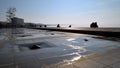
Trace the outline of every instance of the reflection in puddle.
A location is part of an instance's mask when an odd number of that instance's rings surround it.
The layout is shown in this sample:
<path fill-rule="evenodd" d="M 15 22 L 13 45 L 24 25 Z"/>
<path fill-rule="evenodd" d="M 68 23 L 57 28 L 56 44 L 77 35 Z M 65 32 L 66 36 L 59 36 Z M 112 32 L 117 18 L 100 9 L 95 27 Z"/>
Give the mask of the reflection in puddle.
<path fill-rule="evenodd" d="M 68 60 L 64 60 L 63 62 L 66 62 L 66 65 L 70 65 L 75 61 L 79 60 L 82 56 L 80 55 L 76 56 L 74 56 L 74 57 Z"/>
<path fill-rule="evenodd" d="M 68 39 L 65 40 L 69 41 L 74 41 L 75 39 L 76 38 L 72 38 Z"/>
<path fill-rule="evenodd" d="M 78 56 L 73 58 L 71 61 L 75 61 L 80 59 L 81 57 L 81 55 Z"/>
<path fill-rule="evenodd" d="M 73 45 L 66 45 L 74 49 L 78 49 L 79 52 L 85 52 L 88 51 L 84 48 L 79 46 Z"/>

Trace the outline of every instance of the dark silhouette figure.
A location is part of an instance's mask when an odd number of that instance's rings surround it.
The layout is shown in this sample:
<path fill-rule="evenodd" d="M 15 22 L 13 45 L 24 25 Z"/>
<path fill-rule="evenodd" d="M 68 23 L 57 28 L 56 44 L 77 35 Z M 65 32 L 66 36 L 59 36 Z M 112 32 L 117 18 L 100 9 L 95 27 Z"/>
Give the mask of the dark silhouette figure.
<path fill-rule="evenodd" d="M 44 25 L 44 27 L 47 27 L 47 25 Z"/>
<path fill-rule="evenodd" d="M 71 28 L 71 25 L 69 25 L 69 28 Z"/>
<path fill-rule="evenodd" d="M 3 26 L 0 22 L 0 28 L 4 27 Z"/>
<path fill-rule="evenodd" d="M 38 27 L 43 27 L 41 25 Z"/>
<path fill-rule="evenodd" d="M 98 28 L 97 22 L 92 22 L 90 25 L 91 28 Z"/>
<path fill-rule="evenodd" d="M 58 23 L 57 28 L 60 28 L 60 25 Z"/>

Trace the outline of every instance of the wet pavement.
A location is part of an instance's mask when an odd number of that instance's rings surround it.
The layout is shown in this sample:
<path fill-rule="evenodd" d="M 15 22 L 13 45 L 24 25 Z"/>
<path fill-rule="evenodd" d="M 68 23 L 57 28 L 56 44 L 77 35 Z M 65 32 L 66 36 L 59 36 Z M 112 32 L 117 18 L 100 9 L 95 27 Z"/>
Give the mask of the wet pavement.
<path fill-rule="evenodd" d="M 119 61 L 120 55 L 120 41 L 119 39 L 115 40 L 112 40 L 115 38 L 109 39 L 111 38 L 107 39 L 102 37 L 90 35 L 80 34 L 69 33 L 52 31 L 38 30 L 32 29 L 19 28 L 15 29 L 1 29 L 0 32 L 0 68 L 69 68 L 67 67 L 76 68 L 117 68 L 117 67 L 119 68 L 120 60 Z M 36 48 L 32 49 L 31 47 L 33 46 L 36 45 L 40 47 L 41 48 Z"/>

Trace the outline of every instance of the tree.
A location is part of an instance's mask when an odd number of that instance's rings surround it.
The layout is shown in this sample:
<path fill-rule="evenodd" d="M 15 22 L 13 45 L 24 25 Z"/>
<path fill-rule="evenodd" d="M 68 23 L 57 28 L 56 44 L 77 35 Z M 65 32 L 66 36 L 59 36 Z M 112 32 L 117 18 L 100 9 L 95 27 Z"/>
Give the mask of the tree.
<path fill-rule="evenodd" d="M 98 28 L 97 22 L 92 22 L 90 25 L 91 28 Z"/>
<path fill-rule="evenodd" d="M 8 22 L 12 22 L 12 18 L 15 17 L 16 8 L 11 7 L 7 10 L 6 14 L 7 13 L 6 17 L 7 15 L 7 20 Z"/>

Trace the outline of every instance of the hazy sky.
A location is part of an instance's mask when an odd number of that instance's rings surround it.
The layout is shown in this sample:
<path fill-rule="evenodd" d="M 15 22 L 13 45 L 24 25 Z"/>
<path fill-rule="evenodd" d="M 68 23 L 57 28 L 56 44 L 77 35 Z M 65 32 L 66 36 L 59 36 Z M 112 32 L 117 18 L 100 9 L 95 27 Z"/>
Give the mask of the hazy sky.
<path fill-rule="evenodd" d="M 22 18 L 24 18 L 25 22 L 33 22 L 49 24 L 75 24 L 80 26 L 81 27 L 89 27 L 90 23 L 94 21 L 97 21 L 99 26 L 104 27 L 120 27 L 120 0 L 0 0 L 0 20 L 4 20 L 5 22 L 6 18 L 5 17 L 6 13 L 5 13 L 9 7 L 15 7 L 17 9 L 16 16 Z"/>

